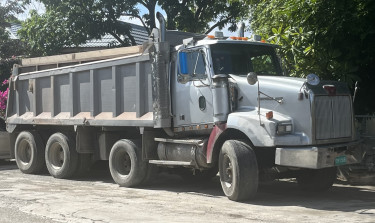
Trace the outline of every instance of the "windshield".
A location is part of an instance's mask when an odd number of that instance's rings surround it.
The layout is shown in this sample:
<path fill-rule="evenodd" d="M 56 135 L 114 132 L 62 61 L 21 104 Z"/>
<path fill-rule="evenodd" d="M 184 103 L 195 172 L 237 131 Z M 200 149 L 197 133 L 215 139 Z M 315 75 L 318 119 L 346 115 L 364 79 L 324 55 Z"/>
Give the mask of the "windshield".
<path fill-rule="evenodd" d="M 261 45 L 239 44 L 227 44 L 223 43 L 219 44 L 211 45 L 211 52 L 213 64 L 213 69 L 215 74 L 225 74 L 246 75 L 250 72 L 255 72 L 260 75 L 283 75 L 273 47 L 269 46 Z"/>

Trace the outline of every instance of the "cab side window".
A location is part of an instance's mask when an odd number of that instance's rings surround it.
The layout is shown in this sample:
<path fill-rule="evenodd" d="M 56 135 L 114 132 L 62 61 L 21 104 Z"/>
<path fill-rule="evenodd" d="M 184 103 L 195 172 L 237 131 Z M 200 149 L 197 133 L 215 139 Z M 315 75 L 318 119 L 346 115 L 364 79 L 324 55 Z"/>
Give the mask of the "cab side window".
<path fill-rule="evenodd" d="M 192 50 L 188 51 L 183 51 L 179 52 L 179 64 L 178 81 L 182 83 L 186 83 L 187 82 L 196 80 L 205 79 L 207 78 L 206 69 L 205 54 L 203 50 Z"/>

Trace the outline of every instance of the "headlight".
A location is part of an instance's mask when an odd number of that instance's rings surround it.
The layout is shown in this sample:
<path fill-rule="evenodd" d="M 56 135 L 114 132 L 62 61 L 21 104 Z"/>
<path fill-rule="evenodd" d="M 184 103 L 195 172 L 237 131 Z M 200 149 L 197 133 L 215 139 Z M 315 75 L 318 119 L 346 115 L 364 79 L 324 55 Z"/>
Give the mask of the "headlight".
<path fill-rule="evenodd" d="M 278 123 L 276 133 L 279 135 L 288 134 L 292 132 L 292 124 L 290 123 Z"/>

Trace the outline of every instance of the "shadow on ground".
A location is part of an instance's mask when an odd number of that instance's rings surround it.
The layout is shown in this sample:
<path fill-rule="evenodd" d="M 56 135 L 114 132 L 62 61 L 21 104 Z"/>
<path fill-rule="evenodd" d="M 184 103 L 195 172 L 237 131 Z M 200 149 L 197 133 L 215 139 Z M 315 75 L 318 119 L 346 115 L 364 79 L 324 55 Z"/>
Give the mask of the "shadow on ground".
<path fill-rule="evenodd" d="M 295 180 L 291 179 L 275 181 L 269 183 L 260 185 L 257 196 L 250 201 L 243 202 L 243 204 L 270 206 L 298 206 L 320 210 L 337 211 L 350 212 L 368 209 L 373 209 L 369 212 L 364 211 L 360 214 L 370 214 L 375 216 L 375 187 L 371 186 L 367 187 L 345 185 L 338 181 L 329 191 L 314 193 L 300 190 Z M 178 193 L 194 194 L 200 196 L 219 198 L 225 197 L 221 187 L 219 177 L 215 177 L 209 180 L 201 181 L 189 181 L 175 174 L 169 174 L 164 172 L 159 174 L 149 185 L 141 187 L 140 189 L 162 191 L 168 191 Z M 114 183 L 110 175 L 108 167 L 108 162 L 102 162 L 94 166 L 86 178 L 79 179 L 89 181 L 96 180 Z"/>
<path fill-rule="evenodd" d="M 18 169 L 17 165 L 16 165 L 15 161 L 7 160 L 0 160 L 0 171 L 3 170 L 9 170 Z"/>
<path fill-rule="evenodd" d="M 261 184 L 255 198 L 249 201 L 242 202 L 242 204 L 267 206 L 272 207 L 298 206 L 312 209 L 332 211 L 351 212 L 357 212 L 360 214 L 373 215 L 375 220 L 375 186 L 350 186 L 337 182 L 330 190 L 325 192 L 313 193 L 300 190 L 295 180 L 291 179 L 275 181 L 265 184 Z M 186 180 L 175 174 L 163 173 L 158 174 L 156 178 L 148 185 L 140 188 L 145 190 L 166 191 L 178 193 L 184 193 L 215 198 L 224 198 L 225 196 L 221 188 L 219 177 L 217 176 L 209 180 L 199 181 Z M 116 184 L 111 177 L 108 165 L 108 161 L 101 161 L 94 164 L 89 172 L 82 177 L 73 179 L 79 181 L 97 181 Z M 0 170 L 10 170 L 17 169 L 16 162 L 0 160 Z"/>

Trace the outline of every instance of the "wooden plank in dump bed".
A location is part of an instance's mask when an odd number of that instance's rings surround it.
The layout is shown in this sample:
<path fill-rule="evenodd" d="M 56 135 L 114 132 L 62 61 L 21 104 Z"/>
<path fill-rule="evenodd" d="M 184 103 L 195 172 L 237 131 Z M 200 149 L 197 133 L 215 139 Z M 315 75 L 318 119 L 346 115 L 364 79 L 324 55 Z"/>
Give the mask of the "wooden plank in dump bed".
<path fill-rule="evenodd" d="M 143 46 L 132 46 L 130 47 L 125 47 L 110 49 L 101 50 L 84 52 L 67 54 L 50 56 L 42 57 L 30 58 L 22 59 L 21 66 L 19 72 L 20 73 L 30 72 L 43 70 L 50 69 L 78 64 L 100 60 L 107 59 L 129 55 L 143 53 Z"/>

